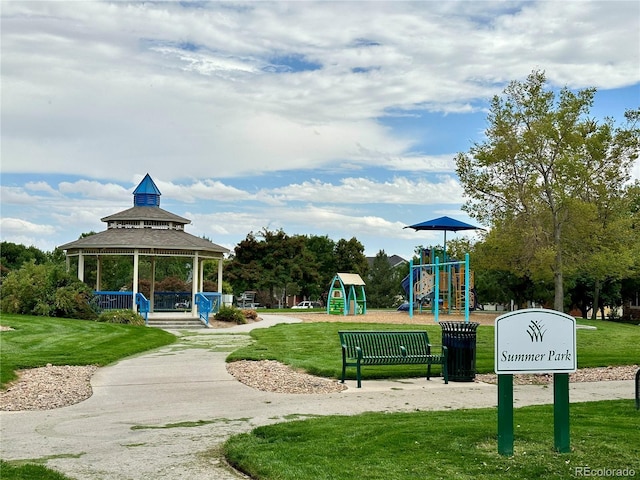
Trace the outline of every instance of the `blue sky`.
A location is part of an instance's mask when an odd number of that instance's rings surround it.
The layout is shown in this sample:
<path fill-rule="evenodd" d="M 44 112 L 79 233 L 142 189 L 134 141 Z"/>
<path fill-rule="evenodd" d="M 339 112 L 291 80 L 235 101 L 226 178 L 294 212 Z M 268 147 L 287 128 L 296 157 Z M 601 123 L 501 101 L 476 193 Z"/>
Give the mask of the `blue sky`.
<path fill-rule="evenodd" d="M 513 80 L 523 80 L 534 69 L 544 70 L 552 87 L 598 88 L 592 116 L 611 116 L 621 125 L 625 109 L 640 107 L 640 4 L 634 1 L 494 2 L 180 2 L 2 1 L 0 239 L 32 246 L 48 251 L 87 232 L 105 230 L 100 218 L 133 206 L 132 190 L 148 172 L 162 192 L 161 207 L 192 220 L 186 231 L 231 249 L 251 231 L 282 228 L 288 234 L 328 235 L 333 240 L 357 238 L 371 257 L 381 250 L 409 258 L 417 245 L 441 244 L 441 232 L 416 232 L 402 227 L 444 215 L 475 224 L 461 209 L 464 200 L 452 158 L 483 138 L 488 100 Z M 633 178 L 640 178 L 640 162 L 633 167 Z"/>

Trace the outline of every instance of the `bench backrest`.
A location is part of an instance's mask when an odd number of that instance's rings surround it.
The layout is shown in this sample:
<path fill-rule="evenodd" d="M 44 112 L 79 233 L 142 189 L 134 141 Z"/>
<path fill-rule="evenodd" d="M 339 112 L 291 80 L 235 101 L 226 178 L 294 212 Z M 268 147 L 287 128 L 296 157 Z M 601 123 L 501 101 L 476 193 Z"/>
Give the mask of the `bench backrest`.
<path fill-rule="evenodd" d="M 429 347 L 429 339 L 426 331 L 340 331 L 339 333 L 341 344 L 346 347 L 346 353 L 349 358 L 357 358 L 356 347 L 360 347 L 364 356 L 380 356 L 395 357 L 406 354 L 410 356 L 419 355 L 426 355 L 430 354 Z M 404 351 L 399 347 L 404 346 Z"/>

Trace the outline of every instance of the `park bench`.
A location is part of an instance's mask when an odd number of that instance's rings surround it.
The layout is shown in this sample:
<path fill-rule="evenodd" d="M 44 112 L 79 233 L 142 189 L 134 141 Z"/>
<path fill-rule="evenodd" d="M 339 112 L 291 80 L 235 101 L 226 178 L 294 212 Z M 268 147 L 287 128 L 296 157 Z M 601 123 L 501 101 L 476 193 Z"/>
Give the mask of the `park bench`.
<path fill-rule="evenodd" d="M 361 365 L 387 365 L 420 364 L 427 365 L 427 381 L 431 375 L 431 364 L 442 364 L 442 374 L 445 384 L 448 383 L 447 360 L 447 347 L 443 347 L 441 355 L 432 353 L 427 331 L 339 331 L 339 335 L 342 349 L 342 376 L 341 383 L 345 382 L 345 372 L 347 367 L 356 367 L 357 388 L 361 388 Z"/>

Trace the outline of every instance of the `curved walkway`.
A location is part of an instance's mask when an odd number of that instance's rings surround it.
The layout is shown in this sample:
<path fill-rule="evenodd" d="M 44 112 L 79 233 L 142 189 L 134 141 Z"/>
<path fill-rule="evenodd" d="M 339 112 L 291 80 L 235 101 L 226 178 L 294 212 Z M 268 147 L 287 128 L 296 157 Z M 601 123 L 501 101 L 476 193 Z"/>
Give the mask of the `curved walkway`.
<path fill-rule="evenodd" d="M 348 382 L 349 389 L 339 393 L 324 395 L 298 395 L 261 392 L 239 383 L 225 370 L 225 358 L 229 352 L 248 341 L 247 332 L 254 328 L 264 328 L 277 323 L 298 321 L 288 316 L 264 315 L 264 321 L 222 330 L 183 331 L 175 344 L 101 368 L 92 378 L 93 396 L 76 405 L 48 411 L 0 412 L 0 458 L 7 460 L 27 459 L 41 461 L 77 480 L 153 480 L 194 479 L 236 480 L 243 478 L 220 462 L 219 446 L 231 435 L 248 431 L 257 426 L 308 416 L 335 414 L 354 414 L 366 411 L 408 411 L 488 407 L 495 406 L 497 399 L 496 386 L 487 384 L 450 382 L 447 386 L 438 377 L 428 382 L 423 378 L 393 381 L 365 381 L 361 389 L 355 389 L 355 382 Z M 607 399 L 633 398 L 633 381 L 571 384 L 571 402 Z M 541 386 L 518 386 L 514 392 L 515 405 L 553 403 L 553 389 Z"/>

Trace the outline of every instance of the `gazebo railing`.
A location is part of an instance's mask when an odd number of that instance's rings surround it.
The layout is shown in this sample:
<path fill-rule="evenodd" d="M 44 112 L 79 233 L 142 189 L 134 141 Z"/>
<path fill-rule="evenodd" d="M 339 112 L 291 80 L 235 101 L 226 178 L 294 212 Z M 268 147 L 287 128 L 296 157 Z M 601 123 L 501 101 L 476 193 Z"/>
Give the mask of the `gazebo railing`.
<path fill-rule="evenodd" d="M 148 325 L 148 316 L 150 308 L 150 303 L 148 299 L 141 293 L 136 293 L 136 304 L 139 308 L 138 309 L 140 314 L 144 316 L 145 321 L 145 325 Z"/>
<path fill-rule="evenodd" d="M 92 302 L 100 311 L 104 310 L 127 309 L 132 309 L 133 305 L 133 292 L 129 291 L 94 291 L 94 295 Z"/>
<path fill-rule="evenodd" d="M 221 294 L 216 292 L 198 292 L 195 297 L 195 302 L 198 309 L 199 318 L 208 326 L 209 322 L 209 315 L 212 313 L 216 313 L 219 311 L 221 302 Z"/>
<path fill-rule="evenodd" d="M 191 310 L 191 292 L 179 292 L 157 291 L 153 295 L 154 303 L 154 312 L 166 311 L 187 310 Z"/>
<path fill-rule="evenodd" d="M 133 291 L 95 291 L 91 302 L 100 312 L 106 310 L 133 309 L 134 301 L 140 314 L 144 316 L 146 324 L 148 322 L 148 316 L 151 311 L 151 301 L 141 293 L 137 293 L 134 300 Z M 191 309 L 190 292 L 156 292 L 154 296 L 154 311 L 178 311 Z M 200 319 L 208 326 L 210 314 L 218 312 L 221 306 L 222 294 L 217 292 L 198 292 L 195 297 L 195 303 Z"/>

